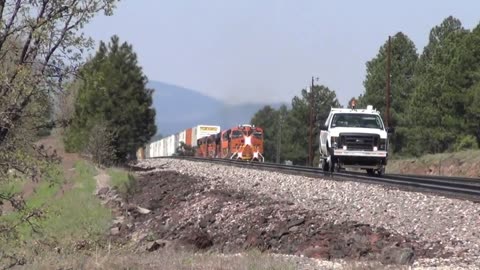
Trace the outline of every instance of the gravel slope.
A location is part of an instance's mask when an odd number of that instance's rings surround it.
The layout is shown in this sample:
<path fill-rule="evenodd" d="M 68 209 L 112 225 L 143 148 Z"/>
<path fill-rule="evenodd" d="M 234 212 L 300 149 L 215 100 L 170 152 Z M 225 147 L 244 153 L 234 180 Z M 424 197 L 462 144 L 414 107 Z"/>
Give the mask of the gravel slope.
<path fill-rule="evenodd" d="M 452 266 L 476 269 L 480 267 L 480 234 L 476 229 L 480 221 L 480 211 L 477 204 L 472 202 L 413 192 L 402 191 L 377 185 L 316 179 L 279 173 L 198 162 L 173 159 L 141 161 L 139 165 L 145 167 L 157 167 L 166 164 L 165 168 L 196 177 L 202 177 L 213 187 L 219 185 L 240 191 L 245 190 L 277 200 L 288 200 L 304 208 L 324 213 L 325 217 L 335 222 L 355 221 L 385 228 L 416 239 L 432 246 L 442 245 L 444 248 L 438 259 L 420 259 L 415 261 L 415 266 Z"/>

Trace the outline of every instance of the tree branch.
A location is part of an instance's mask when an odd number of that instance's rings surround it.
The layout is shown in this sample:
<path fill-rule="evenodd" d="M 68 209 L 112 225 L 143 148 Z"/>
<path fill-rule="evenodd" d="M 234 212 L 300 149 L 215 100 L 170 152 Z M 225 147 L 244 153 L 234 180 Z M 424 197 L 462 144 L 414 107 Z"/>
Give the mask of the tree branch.
<path fill-rule="evenodd" d="M 19 60 L 19 64 L 21 65 L 24 61 L 27 54 L 27 50 L 29 49 L 33 34 L 36 30 L 36 29 L 40 27 L 40 24 L 45 12 L 47 6 L 49 2 L 49 0 L 45 0 L 43 1 L 42 2 L 42 6 L 36 19 L 36 25 L 32 26 L 31 25 L 31 30 L 25 43 Z"/>
<path fill-rule="evenodd" d="M 74 16 L 75 15 L 73 11 L 72 11 L 68 18 L 62 31 L 59 38 L 58 39 L 54 46 L 50 49 L 45 58 L 42 70 L 42 75 L 44 71 L 47 63 L 49 62 L 53 54 L 57 49 L 60 45 L 64 39 L 67 32 L 74 28 L 75 27 L 82 21 L 83 15 L 82 13 L 82 16 L 76 23 L 71 26 L 70 27 L 70 23 Z M 72 6 L 74 6 L 75 5 L 77 1 L 73 1 Z"/>
<path fill-rule="evenodd" d="M 3 17 L 3 13 L 6 1 L 7 0 L 0 0 L 0 21 L 2 21 Z"/>
<path fill-rule="evenodd" d="M 6 25 L 5 30 L 5 31 L 0 39 L 0 49 L 2 49 L 3 45 L 7 38 L 10 34 L 10 30 L 11 28 L 14 23 L 16 17 L 21 6 L 21 1 L 23 0 L 17 0 L 16 3 L 15 8 L 12 13 L 11 17 L 8 24 Z"/>

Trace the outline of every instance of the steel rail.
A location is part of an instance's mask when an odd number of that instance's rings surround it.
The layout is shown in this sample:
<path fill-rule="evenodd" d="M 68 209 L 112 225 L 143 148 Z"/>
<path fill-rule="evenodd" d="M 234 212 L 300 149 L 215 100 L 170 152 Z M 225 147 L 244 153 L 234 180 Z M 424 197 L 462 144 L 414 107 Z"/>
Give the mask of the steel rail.
<path fill-rule="evenodd" d="M 261 169 L 273 169 L 284 172 L 293 172 L 309 174 L 316 176 L 320 175 L 334 179 L 339 178 L 357 181 L 364 181 L 372 183 L 400 185 L 400 186 L 424 189 L 435 191 L 441 191 L 451 193 L 480 197 L 480 179 L 471 178 L 453 177 L 428 175 L 413 175 L 391 174 L 386 174 L 382 176 L 371 176 L 356 172 L 326 172 L 319 168 L 295 165 L 289 165 L 273 163 L 268 163 L 250 162 L 226 159 L 221 159 L 177 156 L 172 156 L 159 158 L 176 158 L 194 161 L 210 162 L 224 164 Z"/>

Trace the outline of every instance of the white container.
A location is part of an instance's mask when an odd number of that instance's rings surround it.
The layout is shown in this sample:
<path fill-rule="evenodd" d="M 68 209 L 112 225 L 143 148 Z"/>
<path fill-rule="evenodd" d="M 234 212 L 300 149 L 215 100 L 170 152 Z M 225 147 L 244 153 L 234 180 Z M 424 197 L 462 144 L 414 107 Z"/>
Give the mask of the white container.
<path fill-rule="evenodd" d="M 204 125 L 199 125 L 193 128 L 192 129 L 192 146 L 197 146 L 197 140 L 203 137 L 219 133 L 221 129 L 220 130 L 220 126 Z"/>
<path fill-rule="evenodd" d="M 185 131 L 181 131 L 178 135 L 178 143 L 180 144 L 181 142 L 186 143 L 186 131 L 184 130 Z"/>

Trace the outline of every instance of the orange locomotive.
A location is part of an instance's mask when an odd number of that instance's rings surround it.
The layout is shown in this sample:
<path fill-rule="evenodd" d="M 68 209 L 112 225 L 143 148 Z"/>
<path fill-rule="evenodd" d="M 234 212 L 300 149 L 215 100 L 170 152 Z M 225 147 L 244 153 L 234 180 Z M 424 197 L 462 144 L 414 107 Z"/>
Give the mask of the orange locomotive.
<path fill-rule="evenodd" d="M 263 151 L 263 130 L 260 128 L 253 125 L 238 125 L 240 126 L 225 130 L 219 133 L 200 138 L 197 142 L 198 147 L 196 155 L 200 157 L 220 158 L 237 159 L 251 161 L 257 161 L 264 162 Z"/>

